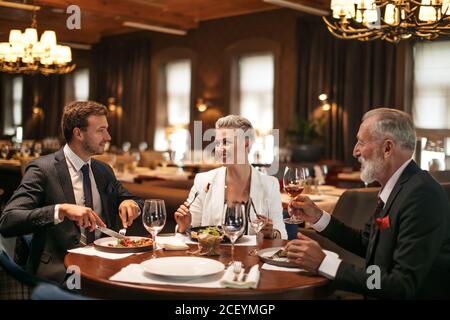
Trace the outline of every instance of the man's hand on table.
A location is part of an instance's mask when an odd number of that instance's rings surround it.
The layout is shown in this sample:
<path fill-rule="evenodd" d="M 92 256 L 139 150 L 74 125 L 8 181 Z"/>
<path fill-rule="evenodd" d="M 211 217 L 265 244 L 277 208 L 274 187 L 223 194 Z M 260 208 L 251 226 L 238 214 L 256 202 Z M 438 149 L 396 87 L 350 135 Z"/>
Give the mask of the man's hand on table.
<path fill-rule="evenodd" d="M 325 254 L 319 244 L 315 241 L 305 236 L 304 236 L 300 231 L 297 235 L 298 239 L 293 240 L 289 242 L 286 246 L 287 254 L 289 261 L 307 270 L 308 271 L 316 274 L 325 257 Z"/>

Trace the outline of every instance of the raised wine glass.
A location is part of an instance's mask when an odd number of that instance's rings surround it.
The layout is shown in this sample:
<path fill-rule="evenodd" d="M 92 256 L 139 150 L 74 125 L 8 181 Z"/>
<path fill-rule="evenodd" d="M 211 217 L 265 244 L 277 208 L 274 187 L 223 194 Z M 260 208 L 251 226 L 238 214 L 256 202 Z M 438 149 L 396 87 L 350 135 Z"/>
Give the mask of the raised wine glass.
<path fill-rule="evenodd" d="M 234 246 L 237 239 L 243 234 L 246 224 L 245 204 L 234 202 L 233 203 L 225 204 L 222 225 L 223 230 L 226 236 L 230 239 L 231 243 L 231 260 L 230 265 L 234 263 Z"/>
<path fill-rule="evenodd" d="M 291 199 L 293 199 L 299 195 L 303 192 L 306 181 L 306 175 L 305 168 L 297 167 L 286 167 L 284 175 L 283 180 L 284 189 Z M 290 217 L 283 220 L 287 224 L 302 224 L 303 220 L 299 219 L 294 215 Z"/>
<path fill-rule="evenodd" d="M 156 237 L 158 233 L 162 230 L 166 222 L 166 210 L 164 200 L 156 199 L 151 199 L 149 200 L 145 200 L 142 216 L 143 224 L 147 231 L 152 235 L 153 243 L 153 248 L 152 259 L 156 258 Z"/>

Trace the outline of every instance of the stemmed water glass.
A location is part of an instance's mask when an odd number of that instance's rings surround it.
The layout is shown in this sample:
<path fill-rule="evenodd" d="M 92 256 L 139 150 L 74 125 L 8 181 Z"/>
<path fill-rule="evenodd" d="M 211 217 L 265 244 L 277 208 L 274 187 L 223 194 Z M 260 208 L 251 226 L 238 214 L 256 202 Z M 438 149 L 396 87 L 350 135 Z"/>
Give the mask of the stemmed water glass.
<path fill-rule="evenodd" d="M 297 167 L 286 167 L 283 179 L 284 188 L 287 193 L 292 200 L 303 192 L 306 181 L 306 175 L 305 168 Z M 299 219 L 293 215 L 290 217 L 283 220 L 287 224 L 302 224 L 304 221 Z"/>
<path fill-rule="evenodd" d="M 245 204 L 234 202 L 229 204 L 225 203 L 224 210 L 222 225 L 223 230 L 226 236 L 230 239 L 231 243 L 231 260 L 230 264 L 234 264 L 234 246 L 236 241 L 244 232 L 246 221 Z"/>
<path fill-rule="evenodd" d="M 27 144 L 23 144 L 21 147 L 21 151 L 22 157 L 27 158 L 29 157 L 31 153 L 31 149 L 29 145 Z"/>
<path fill-rule="evenodd" d="M 249 214 L 248 219 L 249 219 L 249 223 L 256 235 L 257 244 L 257 248 L 256 248 L 251 251 L 250 251 L 249 255 L 254 256 L 258 255 L 259 241 L 259 232 L 265 227 L 269 220 L 269 216 L 268 211 L 269 210 L 268 199 L 264 200 L 264 207 L 260 206 L 259 213 L 256 209 L 252 199 L 250 197 L 250 201 L 251 209 L 255 215 Z"/>
<path fill-rule="evenodd" d="M 153 248 L 152 259 L 157 257 L 155 251 L 156 253 L 156 237 L 158 233 L 162 230 L 166 222 L 166 210 L 164 200 L 156 199 L 151 199 L 149 200 L 145 200 L 142 216 L 143 224 L 147 231 L 152 235 L 153 243 Z"/>
<path fill-rule="evenodd" d="M 34 151 L 34 155 L 35 157 L 39 157 L 42 153 L 42 145 L 39 143 L 35 143 L 33 150 Z"/>

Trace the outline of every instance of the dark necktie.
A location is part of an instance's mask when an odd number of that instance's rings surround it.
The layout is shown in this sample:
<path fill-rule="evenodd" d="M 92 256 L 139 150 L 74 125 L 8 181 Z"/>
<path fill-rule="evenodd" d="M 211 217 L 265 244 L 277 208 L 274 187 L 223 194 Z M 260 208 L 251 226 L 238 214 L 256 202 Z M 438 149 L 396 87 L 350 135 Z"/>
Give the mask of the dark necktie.
<path fill-rule="evenodd" d="M 371 229 L 368 247 L 368 258 L 370 259 L 371 254 L 374 246 L 377 233 L 377 229 L 378 227 L 375 221 L 379 216 L 379 215 L 383 210 L 384 206 L 384 202 L 382 201 L 380 197 L 378 197 L 377 200 L 377 206 L 372 217 L 371 218 Z"/>
<path fill-rule="evenodd" d="M 93 202 L 92 191 L 91 186 L 91 182 L 89 174 L 89 164 L 84 164 L 81 169 L 83 176 L 83 185 L 84 199 L 84 203 L 85 207 L 90 207 L 88 208 L 94 209 Z M 95 241 L 95 231 L 89 231 L 87 227 L 85 230 L 86 242 L 86 244 L 89 244 Z"/>

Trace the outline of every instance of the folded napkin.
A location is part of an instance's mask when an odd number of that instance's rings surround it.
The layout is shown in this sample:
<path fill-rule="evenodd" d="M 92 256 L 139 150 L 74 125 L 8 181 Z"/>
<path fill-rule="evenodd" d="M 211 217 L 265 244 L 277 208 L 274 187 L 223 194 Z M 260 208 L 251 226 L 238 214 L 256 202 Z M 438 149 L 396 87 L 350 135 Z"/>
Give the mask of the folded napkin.
<path fill-rule="evenodd" d="M 283 267 L 270 264 L 266 263 L 264 263 L 261 268 L 261 269 L 265 270 L 276 271 L 295 272 L 305 272 L 306 270 L 301 268 L 297 268 Z"/>
<path fill-rule="evenodd" d="M 255 289 L 258 285 L 260 277 L 259 265 L 257 264 L 250 269 L 245 279 L 245 273 L 244 267 L 236 281 L 234 280 L 235 276 L 233 269 L 233 265 L 230 265 L 225 272 L 220 282 L 222 287 L 231 288 L 251 288 Z"/>
<path fill-rule="evenodd" d="M 157 236 L 156 239 L 157 245 L 161 248 L 165 249 L 166 250 L 185 250 L 189 249 L 189 247 L 184 241 L 182 238 L 175 236 Z"/>
<path fill-rule="evenodd" d="M 123 268 L 117 273 L 110 278 L 111 281 L 115 281 L 145 284 L 167 285 L 180 286 L 198 287 L 209 288 L 221 288 L 220 282 L 222 275 L 222 273 L 201 277 L 195 277 L 190 279 L 171 277 L 164 277 L 151 274 L 145 271 L 143 267 L 139 264 L 130 264 Z"/>
<path fill-rule="evenodd" d="M 102 258 L 115 260 L 125 258 L 133 254 L 134 253 L 111 253 L 100 251 L 96 249 L 92 246 L 84 246 L 86 247 L 81 247 L 73 249 L 68 250 L 68 252 L 92 256 L 97 256 Z"/>

